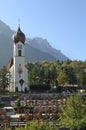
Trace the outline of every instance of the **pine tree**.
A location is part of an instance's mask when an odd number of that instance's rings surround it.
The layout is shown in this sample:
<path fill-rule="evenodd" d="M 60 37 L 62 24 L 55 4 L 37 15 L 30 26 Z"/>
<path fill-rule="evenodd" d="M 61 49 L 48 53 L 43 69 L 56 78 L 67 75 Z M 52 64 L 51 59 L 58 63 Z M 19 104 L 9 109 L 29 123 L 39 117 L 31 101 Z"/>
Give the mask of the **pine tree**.
<path fill-rule="evenodd" d="M 77 96 L 72 96 L 68 97 L 66 104 L 67 105 L 62 106 L 61 109 L 61 113 L 59 115 L 59 122 L 61 127 L 70 128 L 70 130 L 76 129 L 77 130 L 83 129 L 86 128 L 86 104 L 84 100 L 82 98 L 80 94 L 75 95 Z"/>

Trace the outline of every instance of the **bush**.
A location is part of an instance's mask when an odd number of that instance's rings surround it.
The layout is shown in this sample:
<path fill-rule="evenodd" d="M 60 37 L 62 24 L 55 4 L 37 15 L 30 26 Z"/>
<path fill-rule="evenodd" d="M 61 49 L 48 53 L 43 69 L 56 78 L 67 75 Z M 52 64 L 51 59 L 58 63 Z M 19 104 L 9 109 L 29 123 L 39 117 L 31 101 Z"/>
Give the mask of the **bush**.
<path fill-rule="evenodd" d="M 18 128 L 15 130 L 58 130 L 57 126 L 54 124 L 50 124 L 44 121 L 34 120 L 30 122 L 27 123 L 29 124 L 26 124 L 25 128 Z"/>

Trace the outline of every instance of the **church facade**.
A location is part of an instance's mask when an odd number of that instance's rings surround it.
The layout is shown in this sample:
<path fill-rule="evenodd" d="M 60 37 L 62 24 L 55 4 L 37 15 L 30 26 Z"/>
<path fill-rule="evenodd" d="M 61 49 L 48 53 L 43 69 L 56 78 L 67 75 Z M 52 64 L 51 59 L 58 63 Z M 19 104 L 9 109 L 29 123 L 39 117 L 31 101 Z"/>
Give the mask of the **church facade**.
<path fill-rule="evenodd" d="M 19 25 L 17 32 L 14 33 L 12 38 L 14 43 L 13 48 L 13 56 L 12 60 L 8 63 L 7 67 L 9 70 L 9 76 L 10 74 L 9 78 L 9 82 L 10 81 L 8 90 L 11 92 L 17 92 L 15 91 L 20 92 L 24 92 L 29 90 L 28 75 L 28 71 L 26 67 L 25 66 L 25 35 L 21 30 Z"/>

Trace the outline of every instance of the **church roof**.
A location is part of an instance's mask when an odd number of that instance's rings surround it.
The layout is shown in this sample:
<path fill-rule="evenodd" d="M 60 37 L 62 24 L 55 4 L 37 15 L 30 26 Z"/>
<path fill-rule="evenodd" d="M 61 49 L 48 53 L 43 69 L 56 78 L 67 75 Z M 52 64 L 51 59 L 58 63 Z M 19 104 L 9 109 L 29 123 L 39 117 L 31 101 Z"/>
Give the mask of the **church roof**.
<path fill-rule="evenodd" d="M 23 43 L 24 45 L 25 41 L 25 35 L 21 30 L 19 25 L 17 32 L 14 33 L 12 38 L 13 38 L 14 43 L 18 43 L 19 41 Z"/>
<path fill-rule="evenodd" d="M 6 67 L 8 71 L 13 65 L 13 57 L 7 64 Z"/>

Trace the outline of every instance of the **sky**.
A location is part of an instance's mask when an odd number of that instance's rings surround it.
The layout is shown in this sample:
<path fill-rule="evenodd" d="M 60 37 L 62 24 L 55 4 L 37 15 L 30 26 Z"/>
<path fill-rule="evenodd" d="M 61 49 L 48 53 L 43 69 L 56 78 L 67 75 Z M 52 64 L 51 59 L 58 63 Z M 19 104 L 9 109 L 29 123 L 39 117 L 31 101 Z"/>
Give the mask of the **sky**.
<path fill-rule="evenodd" d="M 19 23 L 21 28 L 21 29 L 28 38 L 40 37 L 47 40 L 53 48 L 58 49 L 56 50 L 61 50 L 61 52 L 72 60 L 75 60 L 86 61 L 86 0 L 0 0 L 0 20 L 1 20 L 9 26 L 10 26 L 11 29 L 16 31 L 18 27 Z"/>

